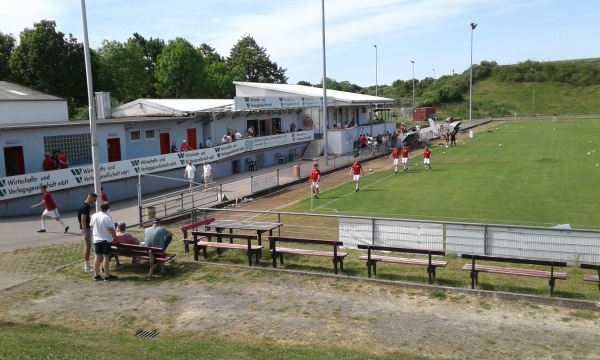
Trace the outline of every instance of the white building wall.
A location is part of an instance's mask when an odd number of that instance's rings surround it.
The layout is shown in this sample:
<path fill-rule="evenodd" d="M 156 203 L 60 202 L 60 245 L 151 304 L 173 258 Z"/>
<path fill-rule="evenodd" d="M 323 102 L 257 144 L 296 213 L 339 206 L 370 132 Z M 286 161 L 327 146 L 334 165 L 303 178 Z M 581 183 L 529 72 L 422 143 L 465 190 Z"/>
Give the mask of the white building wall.
<path fill-rule="evenodd" d="M 32 123 L 55 122 L 69 122 L 67 101 L 0 101 L 0 124 L 25 124 Z"/>

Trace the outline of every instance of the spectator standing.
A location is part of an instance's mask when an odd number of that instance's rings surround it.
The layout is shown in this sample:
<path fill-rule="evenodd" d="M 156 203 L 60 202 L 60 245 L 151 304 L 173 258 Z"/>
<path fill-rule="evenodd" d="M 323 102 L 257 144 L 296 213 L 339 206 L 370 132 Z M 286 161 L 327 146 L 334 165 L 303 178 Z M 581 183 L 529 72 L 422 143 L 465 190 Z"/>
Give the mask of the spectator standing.
<path fill-rule="evenodd" d="M 409 153 L 409 149 L 408 145 L 405 144 L 403 148 L 402 149 L 401 155 L 403 168 L 403 171 L 408 171 L 408 163 Z"/>
<path fill-rule="evenodd" d="M 69 227 L 65 223 L 60 217 L 58 210 L 59 205 L 55 203 L 51 195 L 47 190 L 47 185 L 41 185 L 40 189 L 43 199 L 40 203 L 30 206 L 33 208 L 41 205 L 45 205 L 45 209 L 41 217 L 41 229 L 37 232 L 42 233 L 46 232 L 45 225 L 45 220 L 49 217 L 54 219 L 61 224 L 64 228 L 64 233 L 68 233 Z"/>
<path fill-rule="evenodd" d="M 208 148 L 209 148 L 213 146 L 212 140 L 211 136 L 209 136 L 206 141 L 205 144 L 207 149 Z"/>
<path fill-rule="evenodd" d="M 400 153 L 398 149 L 397 148 L 393 148 L 391 153 L 389 157 L 393 159 L 394 173 L 395 174 L 399 173 L 398 172 L 398 169 Z"/>
<path fill-rule="evenodd" d="M 90 272 L 94 270 L 90 265 L 90 256 L 92 240 L 92 230 L 90 225 L 91 221 L 91 205 L 95 204 L 97 200 L 97 194 L 92 192 L 87 195 L 86 199 L 83 204 L 78 211 L 77 218 L 78 218 L 79 226 L 82 232 L 84 239 L 84 259 L 83 270 L 86 272 Z"/>
<path fill-rule="evenodd" d="M 108 199 L 106 194 L 103 189 L 103 187 L 101 187 L 101 201 L 104 202 L 108 202 Z"/>
<path fill-rule="evenodd" d="M 59 169 L 63 169 L 68 168 L 69 162 L 66 156 L 60 151 L 62 150 L 57 150 L 57 161 L 58 167 Z"/>
<path fill-rule="evenodd" d="M 296 125 L 293 121 L 290 125 L 290 132 L 294 132 L 296 129 Z"/>
<path fill-rule="evenodd" d="M 237 141 L 242 140 L 242 135 L 236 128 L 235 133 L 235 140 Z"/>
<path fill-rule="evenodd" d="M 139 245 L 150 247 L 156 247 L 160 248 L 165 252 L 170 243 L 173 235 L 172 232 L 161 226 L 160 225 L 160 219 L 157 218 L 153 220 L 153 226 L 145 229 L 144 242 Z"/>
<path fill-rule="evenodd" d="M 455 129 L 451 134 L 450 142 L 450 146 L 457 146 L 456 141 L 456 133 L 457 133 Z"/>
<path fill-rule="evenodd" d="M 190 160 L 189 160 L 186 167 L 184 171 L 184 176 L 189 182 L 189 189 L 190 193 L 193 190 L 195 178 L 196 178 L 196 168 L 192 161 Z"/>
<path fill-rule="evenodd" d="M 350 172 L 353 177 L 353 181 L 355 182 L 355 191 L 358 192 L 359 190 L 359 185 L 360 175 L 364 176 L 364 172 L 361 164 L 359 164 L 358 160 L 355 160 L 355 161 L 351 167 L 351 171 Z"/>
<path fill-rule="evenodd" d="M 191 150 L 191 147 L 188 145 L 187 140 L 183 140 L 181 146 L 180 145 L 181 152 L 187 151 Z"/>
<path fill-rule="evenodd" d="M 205 187 L 204 191 L 206 191 L 208 186 L 208 182 L 212 182 L 212 168 L 210 164 L 205 160 L 203 163 L 203 171 L 202 178 L 204 181 Z"/>
<path fill-rule="evenodd" d="M 175 141 L 173 141 L 171 145 L 170 151 L 171 153 L 175 153 L 179 152 L 179 149 L 178 149 Z"/>
<path fill-rule="evenodd" d="M 318 164 L 316 162 L 309 178 L 309 182 L 311 183 L 311 188 L 314 199 L 319 199 L 319 185 L 321 172 L 318 168 Z"/>
<path fill-rule="evenodd" d="M 255 133 L 255 131 L 252 125 L 250 125 L 247 130 L 247 132 L 250 137 L 254 137 Z"/>
<path fill-rule="evenodd" d="M 118 280 L 118 277 L 110 274 L 110 268 L 111 246 L 112 242 L 116 240 L 116 234 L 114 220 L 106 213 L 109 209 L 109 202 L 103 202 L 100 206 L 100 211 L 92 215 L 90 223 L 92 230 L 95 253 L 94 272 L 95 272 L 94 281 L 101 281 L 102 277 L 100 274 L 100 266 L 103 265 L 104 277 L 104 281 L 113 281 Z"/>
<path fill-rule="evenodd" d="M 367 147 L 367 138 L 365 134 L 363 134 L 360 141 L 361 145 L 361 149 L 362 147 L 363 149 Z"/>
<path fill-rule="evenodd" d="M 45 153 L 44 156 L 43 165 L 42 163 L 43 169 L 43 171 L 49 171 L 56 170 L 57 166 L 57 164 L 55 160 L 51 157 L 49 153 Z"/>
<path fill-rule="evenodd" d="M 431 170 L 430 160 L 431 158 L 431 151 L 427 148 L 429 147 L 425 147 L 423 154 L 424 158 L 424 162 L 425 170 Z"/>
<path fill-rule="evenodd" d="M 449 132 L 447 129 L 444 136 L 446 143 L 446 149 L 449 145 L 449 141 L 450 137 Z"/>

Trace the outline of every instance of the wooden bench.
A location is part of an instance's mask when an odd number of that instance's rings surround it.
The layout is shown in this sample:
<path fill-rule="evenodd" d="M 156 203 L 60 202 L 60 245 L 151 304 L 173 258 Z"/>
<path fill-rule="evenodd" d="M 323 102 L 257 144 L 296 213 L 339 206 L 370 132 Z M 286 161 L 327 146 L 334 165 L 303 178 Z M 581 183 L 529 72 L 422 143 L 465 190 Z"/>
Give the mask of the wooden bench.
<path fill-rule="evenodd" d="M 193 229 L 195 230 L 203 226 L 202 230 L 206 230 L 206 225 L 207 225 L 215 221 L 215 218 L 209 218 L 211 219 L 206 219 L 192 224 L 181 227 L 181 230 L 183 234 L 184 251 L 185 253 L 189 253 L 189 246 L 193 244 L 194 242 L 194 237 L 192 236 L 188 236 L 188 231 Z"/>
<path fill-rule="evenodd" d="M 435 277 L 436 267 L 446 267 L 448 262 L 444 260 L 432 260 L 432 256 L 444 256 L 447 254 L 442 250 L 437 250 L 417 248 L 409 248 L 386 246 L 363 244 L 359 244 L 358 249 L 365 249 L 368 251 L 366 255 L 360 255 L 358 259 L 365 261 L 368 269 L 368 277 L 371 278 L 371 268 L 373 268 L 373 274 L 376 275 L 377 266 L 377 262 L 382 262 L 411 265 L 426 266 L 429 279 L 429 284 L 432 284 Z M 406 258 L 391 256 L 375 255 L 371 253 L 374 251 L 381 251 L 407 253 L 428 255 L 428 259 Z"/>
<path fill-rule="evenodd" d="M 549 279 L 549 284 L 551 291 L 550 295 L 553 296 L 555 280 L 566 280 L 566 273 L 562 273 L 554 272 L 554 267 L 567 267 L 566 262 L 546 260 L 490 256 L 482 255 L 462 254 L 462 258 L 471 259 L 471 263 L 468 263 L 463 266 L 462 270 L 470 271 L 471 283 L 472 290 L 478 282 L 478 273 L 481 272 L 499 274 L 525 276 L 530 277 L 544 278 Z M 549 266 L 551 271 L 543 271 L 539 270 L 515 268 L 492 266 L 475 265 L 475 260 L 498 262 L 535 265 L 542 266 Z"/>
<path fill-rule="evenodd" d="M 343 271 L 343 260 L 349 254 L 344 252 L 338 252 L 338 246 L 343 246 L 343 242 L 334 240 L 313 239 L 301 238 L 280 237 L 276 236 L 269 236 L 271 256 L 272 256 L 273 267 L 277 268 L 277 259 L 279 256 L 280 264 L 283 264 L 283 254 L 329 257 L 331 257 L 333 262 L 335 275 L 338 273 L 338 264 L 339 262 L 341 271 Z M 325 251 L 313 249 L 303 249 L 293 248 L 277 247 L 277 243 L 294 243 L 331 246 L 334 251 Z"/>
<path fill-rule="evenodd" d="M 232 234 L 204 231 L 206 232 L 192 231 L 194 241 L 193 239 L 194 260 L 199 261 L 199 252 L 201 248 L 205 259 L 207 256 L 207 248 L 213 248 L 217 249 L 217 253 L 220 255 L 222 249 L 230 249 L 246 251 L 248 258 L 249 266 L 252 266 L 252 257 L 255 256 L 256 264 L 259 265 L 259 260 L 263 246 L 261 245 L 252 245 L 252 240 L 257 240 L 258 236 L 256 235 Z M 234 239 L 239 239 L 246 240 L 246 244 L 238 244 L 233 242 Z M 229 243 L 222 242 L 222 238 L 229 239 Z M 215 242 L 211 241 L 214 236 L 218 240 Z M 201 238 L 205 238 L 209 241 L 200 241 Z"/>
<path fill-rule="evenodd" d="M 257 170 L 257 166 L 256 161 L 249 158 L 245 159 L 247 160 L 248 167 L 250 171 L 255 171 Z"/>
<path fill-rule="evenodd" d="M 135 259 L 146 260 L 150 261 L 150 267 L 149 276 L 152 277 L 154 270 L 160 266 L 161 270 L 165 263 L 171 260 L 176 255 L 174 254 L 165 253 L 161 248 L 153 247 L 149 247 L 138 245 L 114 243 L 111 246 L 111 255 L 124 256 L 130 257 Z"/>
<path fill-rule="evenodd" d="M 582 263 L 581 262 L 580 267 L 580 268 L 585 269 L 596 270 L 597 274 L 597 275 L 588 274 L 584 274 L 583 279 L 584 281 L 597 283 L 600 291 L 600 264 Z"/>
<path fill-rule="evenodd" d="M 276 156 L 278 160 L 278 163 L 281 164 L 285 164 L 287 162 L 287 158 L 282 154 L 281 153 L 277 153 Z"/>

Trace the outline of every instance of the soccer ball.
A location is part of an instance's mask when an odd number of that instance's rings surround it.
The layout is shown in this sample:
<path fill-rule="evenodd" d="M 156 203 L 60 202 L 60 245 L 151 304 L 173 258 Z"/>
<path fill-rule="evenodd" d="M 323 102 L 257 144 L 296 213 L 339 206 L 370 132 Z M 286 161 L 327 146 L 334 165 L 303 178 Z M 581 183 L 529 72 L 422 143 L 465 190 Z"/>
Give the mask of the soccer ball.
<path fill-rule="evenodd" d="M 369 172 L 373 172 L 373 169 L 371 168 L 369 168 Z"/>
<path fill-rule="evenodd" d="M 502 147 L 502 144 L 499 144 L 499 147 Z"/>

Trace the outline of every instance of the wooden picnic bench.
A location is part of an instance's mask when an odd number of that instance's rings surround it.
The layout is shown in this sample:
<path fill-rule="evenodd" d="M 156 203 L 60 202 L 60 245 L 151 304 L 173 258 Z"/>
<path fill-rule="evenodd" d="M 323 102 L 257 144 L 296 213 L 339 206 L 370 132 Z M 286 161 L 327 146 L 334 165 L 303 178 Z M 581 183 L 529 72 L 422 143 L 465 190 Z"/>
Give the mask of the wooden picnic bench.
<path fill-rule="evenodd" d="M 381 262 L 422 266 L 426 266 L 429 279 L 429 284 L 432 284 L 435 277 L 436 267 L 446 267 L 449 261 L 441 260 L 432 260 L 432 256 L 445 256 L 446 252 L 443 250 L 437 250 L 418 248 L 411 248 L 363 244 L 359 244 L 357 248 L 368 250 L 367 254 L 360 255 L 358 259 L 365 261 L 368 269 L 368 277 L 371 278 L 371 267 L 373 270 L 373 274 L 376 275 L 377 267 L 377 262 Z M 428 255 L 428 259 L 404 258 L 393 256 L 374 255 L 372 251 L 379 251 L 407 253 Z"/>
<path fill-rule="evenodd" d="M 588 274 L 584 274 L 583 279 L 584 281 L 597 283 L 600 291 L 600 264 L 585 263 L 581 263 L 579 268 L 585 269 L 596 270 L 597 274 L 597 275 Z"/>
<path fill-rule="evenodd" d="M 282 154 L 281 153 L 277 153 L 276 156 L 278 160 L 278 163 L 281 164 L 285 164 L 287 162 L 287 158 Z"/>
<path fill-rule="evenodd" d="M 257 265 L 259 265 L 259 260 L 263 245 L 252 245 L 252 240 L 257 240 L 258 236 L 256 235 L 234 234 L 230 234 L 211 231 L 192 231 L 193 237 L 193 242 L 194 260 L 199 261 L 199 252 L 201 248 L 205 259 L 207 256 L 207 248 L 216 248 L 219 255 L 223 249 L 230 249 L 246 251 L 248 258 L 249 266 L 252 266 L 252 256 L 255 256 Z M 246 240 L 245 244 L 234 243 L 234 239 L 239 239 Z M 229 239 L 229 243 L 222 242 L 222 238 Z M 207 241 L 199 241 L 203 238 L 207 239 Z M 217 241 L 211 241 L 214 236 Z"/>
<path fill-rule="evenodd" d="M 463 266 L 462 270 L 470 271 L 471 283 L 472 290 L 478 282 L 478 273 L 481 272 L 499 274 L 524 276 L 531 277 L 544 278 L 549 279 L 549 284 L 551 291 L 550 295 L 553 296 L 555 280 L 566 280 L 566 273 L 555 272 L 553 267 L 566 267 L 568 263 L 559 261 L 519 258 L 503 257 L 482 255 L 466 254 L 462 254 L 462 258 L 471 259 L 471 263 L 468 263 Z M 546 271 L 530 269 L 490 266 L 479 265 L 475 264 L 475 260 L 512 263 L 545 266 L 549 266 L 551 271 Z"/>
<path fill-rule="evenodd" d="M 327 257 L 331 257 L 333 262 L 335 275 L 338 273 L 338 264 L 339 262 L 341 271 L 343 271 L 343 260 L 349 253 L 338 251 L 338 247 L 343 245 L 343 241 L 317 239 L 297 238 L 273 236 L 269 236 L 271 256 L 272 256 L 273 267 L 277 268 L 277 259 L 279 256 L 280 264 L 283 264 L 283 254 L 312 256 Z M 295 243 L 315 245 L 324 245 L 333 247 L 333 251 L 326 251 L 315 249 L 303 249 L 295 248 L 277 247 L 277 243 Z"/>
<path fill-rule="evenodd" d="M 210 218 L 192 224 L 181 227 L 181 230 L 183 234 L 184 252 L 189 254 L 189 246 L 194 243 L 194 236 L 188 236 L 188 231 L 193 229 L 195 230 L 202 227 L 202 230 L 206 230 L 206 225 L 207 225 L 215 221 L 215 218 Z"/>
<path fill-rule="evenodd" d="M 111 255 L 124 256 L 130 257 L 134 259 L 147 260 L 150 262 L 150 267 L 149 276 L 152 277 L 155 269 L 158 268 L 162 269 L 165 263 L 171 260 L 176 255 L 163 252 L 163 249 L 155 247 L 148 247 L 140 245 L 112 243 L 111 248 Z"/>

